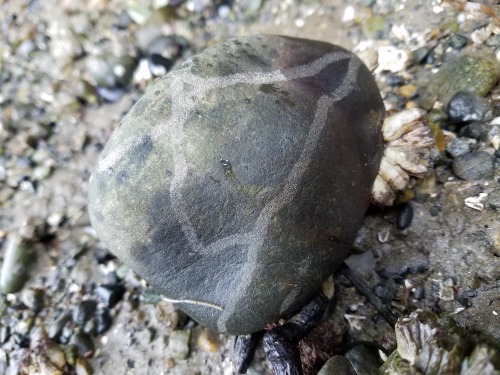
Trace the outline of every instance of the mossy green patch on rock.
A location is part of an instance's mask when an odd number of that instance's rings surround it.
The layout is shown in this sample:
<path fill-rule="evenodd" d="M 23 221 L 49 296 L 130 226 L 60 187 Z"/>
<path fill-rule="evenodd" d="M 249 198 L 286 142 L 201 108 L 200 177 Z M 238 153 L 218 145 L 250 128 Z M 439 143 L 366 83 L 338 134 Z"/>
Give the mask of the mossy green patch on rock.
<path fill-rule="evenodd" d="M 430 75 L 427 79 L 427 84 L 423 85 L 425 88 L 421 96 L 420 103 L 423 108 L 431 109 L 437 99 L 446 105 L 451 98 L 458 92 L 463 91 L 470 91 L 484 97 L 496 84 L 500 78 L 500 63 L 492 56 L 480 52 L 473 54 L 465 54 L 458 58 L 448 62 L 444 63 L 438 73 Z"/>

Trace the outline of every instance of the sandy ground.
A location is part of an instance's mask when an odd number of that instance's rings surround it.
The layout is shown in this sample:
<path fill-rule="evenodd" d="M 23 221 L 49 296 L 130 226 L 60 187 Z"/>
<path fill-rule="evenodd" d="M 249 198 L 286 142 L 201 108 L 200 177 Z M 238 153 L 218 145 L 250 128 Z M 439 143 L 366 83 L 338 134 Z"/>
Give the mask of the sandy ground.
<path fill-rule="evenodd" d="M 12 75 L 2 86 L 0 128 L 0 184 L 0 243 L 5 256 L 8 239 L 16 232 L 29 239 L 38 256 L 25 287 L 39 287 L 49 291 L 37 325 L 50 327 L 59 316 L 83 299 L 94 298 L 96 287 L 108 281 L 111 273 L 118 273 L 123 279 L 127 290 L 122 301 L 110 310 L 114 321 L 109 331 L 94 337 L 96 352 L 89 360 L 95 374 L 231 374 L 233 369 L 230 359 L 234 339 L 220 334 L 216 352 L 204 351 L 196 341 L 203 329 L 192 322 L 191 352 L 187 360 L 172 360 L 168 343 L 174 312 L 162 313 L 162 307 L 144 303 L 135 306 L 134 302 L 141 297 L 146 284 L 115 259 L 103 264 L 96 255 L 105 251 L 91 229 L 86 209 L 87 182 L 100 151 L 121 118 L 142 93 L 141 83 L 124 91 L 122 98 L 114 103 L 106 103 L 91 96 L 82 101 L 81 79 L 86 73 L 79 48 L 91 54 L 101 38 L 112 40 L 111 47 L 123 51 L 134 47 L 119 44 L 120 38 L 127 42 L 127 35 L 110 27 L 127 3 L 123 1 L 93 1 L 85 8 L 65 2 L 33 3 L 37 10 L 7 2 L 0 2 L 3 59 L 0 72 Z M 409 229 L 398 230 L 395 225 L 398 209 L 370 209 L 348 264 L 362 274 L 372 289 L 379 285 L 392 296 L 389 304 L 396 314 L 403 315 L 421 307 L 451 317 L 457 325 L 498 344 L 500 339 L 500 223 L 497 219 L 500 202 L 499 174 L 489 181 L 460 181 L 450 173 L 437 176 L 414 188 L 419 193 L 412 203 L 414 217 Z M 384 13 L 393 30 L 390 36 L 374 41 L 368 41 L 357 25 L 344 20 L 348 6 L 345 2 L 334 0 L 316 2 L 266 1 L 250 20 L 221 21 L 218 17 L 208 18 L 203 25 L 185 23 L 199 19 L 192 12 L 168 24 L 188 37 L 193 51 L 231 36 L 255 33 L 275 33 L 321 40 L 356 49 L 389 45 L 396 39 L 399 47 L 412 51 L 430 41 L 429 34 L 444 21 L 456 16 L 458 11 L 445 3 L 441 12 L 436 1 L 380 2 L 377 8 Z M 332 342 L 370 341 L 389 351 L 395 350 L 394 331 L 350 284 L 338 275 L 339 300 L 331 318 L 316 330 L 311 345 L 326 341 L 330 353 L 341 352 Z M 28 313 L 18 311 L 22 292 L 2 296 L 9 308 L 2 310 L 0 325 L 6 327 L 24 319 Z M 94 24 L 96 34 L 80 43 L 71 43 L 78 33 L 68 36 L 68 19 L 72 26 L 83 24 L 81 34 L 90 33 Z M 269 369 L 259 349 L 250 374 L 268 374 Z M 465 199 L 483 195 L 481 211 L 464 204 Z M 35 53 L 18 51 L 24 40 L 36 40 Z M 421 66 L 400 73 L 412 81 L 426 69 Z M 383 93 L 389 90 L 384 74 L 377 75 Z M 19 345 L 9 344 L 2 349 L 8 354 L 21 350 Z M 367 9 L 360 1 L 352 4 L 360 15 Z M 44 171 L 37 167 L 48 167 L 51 172 L 38 178 L 33 175 Z M 10 29 L 14 13 L 22 25 Z M 9 372 L 16 373 L 12 354 Z M 473 16 L 483 22 L 485 15 L 480 13 Z M 468 28 L 467 15 L 460 27 Z"/>

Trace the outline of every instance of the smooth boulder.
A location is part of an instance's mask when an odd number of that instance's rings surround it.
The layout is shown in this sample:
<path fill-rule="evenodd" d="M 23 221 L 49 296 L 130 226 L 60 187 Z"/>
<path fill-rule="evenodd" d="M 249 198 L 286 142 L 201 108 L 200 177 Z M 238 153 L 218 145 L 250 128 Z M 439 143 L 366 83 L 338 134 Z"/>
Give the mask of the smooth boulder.
<path fill-rule="evenodd" d="M 305 304 L 342 262 L 360 228 L 383 151 L 381 128 L 385 112 L 378 88 L 370 72 L 354 54 L 340 47 L 323 42 L 269 35 L 236 38 L 210 48 L 187 61 L 158 81 L 135 105 L 123 119 L 106 146 L 90 181 L 89 200 L 90 219 L 98 235 L 109 249 L 194 319 L 213 330 L 235 334 L 250 333 L 291 314 Z"/>

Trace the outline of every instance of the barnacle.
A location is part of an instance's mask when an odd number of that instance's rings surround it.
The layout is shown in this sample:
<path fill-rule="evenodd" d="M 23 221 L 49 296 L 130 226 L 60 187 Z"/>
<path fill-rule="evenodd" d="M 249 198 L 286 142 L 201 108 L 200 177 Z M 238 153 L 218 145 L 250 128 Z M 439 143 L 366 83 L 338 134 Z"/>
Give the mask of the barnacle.
<path fill-rule="evenodd" d="M 411 108 L 397 113 L 385 119 L 382 129 L 385 145 L 384 153 L 372 191 L 372 195 L 374 203 L 386 206 L 392 205 L 396 197 L 397 191 L 402 190 L 407 186 L 411 176 L 421 177 L 427 174 L 432 164 L 433 154 L 435 143 L 425 119 L 426 111 L 418 108 Z"/>

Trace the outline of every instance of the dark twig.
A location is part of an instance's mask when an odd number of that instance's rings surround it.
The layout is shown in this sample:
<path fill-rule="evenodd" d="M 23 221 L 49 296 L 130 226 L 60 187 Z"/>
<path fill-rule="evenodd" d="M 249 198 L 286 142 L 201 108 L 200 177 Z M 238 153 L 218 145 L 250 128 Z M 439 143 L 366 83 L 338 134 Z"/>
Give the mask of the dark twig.
<path fill-rule="evenodd" d="M 310 302 L 288 321 L 284 324 L 268 331 L 264 334 L 263 344 L 267 357 L 273 368 L 275 375 L 303 375 L 298 344 L 320 321 L 328 305 L 329 300 L 321 290 Z"/>
<path fill-rule="evenodd" d="M 340 270 L 351 282 L 359 293 L 360 293 L 374 306 L 389 325 L 394 326 L 397 320 L 397 316 L 395 316 L 388 306 L 382 303 L 378 297 L 374 294 L 372 290 L 364 281 L 358 274 L 351 269 L 345 264 L 341 266 Z"/>
<path fill-rule="evenodd" d="M 235 370 L 237 374 L 246 374 L 246 373 L 255 353 L 257 345 L 264 335 L 264 331 L 260 331 L 251 334 L 238 336 L 236 340 L 234 353 L 233 357 L 233 361 L 235 366 Z"/>

